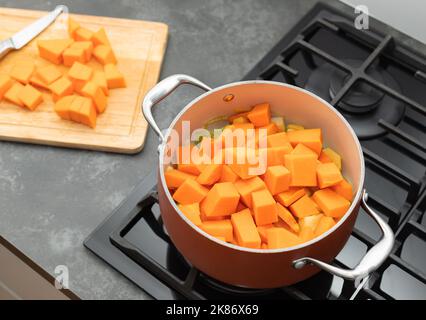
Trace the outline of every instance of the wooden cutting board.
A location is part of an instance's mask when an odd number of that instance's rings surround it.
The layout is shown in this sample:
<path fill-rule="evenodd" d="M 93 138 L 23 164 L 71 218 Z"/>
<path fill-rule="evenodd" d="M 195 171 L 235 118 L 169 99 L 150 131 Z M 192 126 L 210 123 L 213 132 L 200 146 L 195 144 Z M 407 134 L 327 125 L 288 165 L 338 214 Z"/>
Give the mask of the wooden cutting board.
<path fill-rule="evenodd" d="M 56 115 L 53 108 L 54 104 L 49 93 L 44 93 L 44 102 L 33 113 L 24 109 L 13 105 L 4 100 L 0 101 L 0 140 L 4 140 L 94 150 L 123 153 L 138 153 L 143 147 L 147 131 L 147 124 L 141 112 L 141 103 L 146 92 L 155 85 L 158 80 L 166 46 L 168 29 L 167 25 L 161 23 L 144 21 L 119 19 L 115 18 L 79 15 L 70 15 L 83 26 L 95 31 L 101 27 L 105 27 L 118 60 L 118 67 L 125 77 L 127 82 L 127 88 L 111 90 L 106 112 L 98 117 L 96 129 L 91 129 L 80 124 L 62 120 Z M 63 16 L 21 50 L 9 53 L 0 63 L 0 73 L 8 73 L 16 62 L 22 60 L 31 60 L 36 61 L 36 65 L 41 66 L 50 63 L 38 57 L 36 41 L 40 39 L 63 38 L 68 37 L 67 30 L 66 15 Z M 45 12 L 0 8 L 0 39 L 6 39 L 46 13 Z M 102 66 L 92 59 L 89 65 L 101 70 Z M 63 67 L 64 73 L 68 69 Z"/>

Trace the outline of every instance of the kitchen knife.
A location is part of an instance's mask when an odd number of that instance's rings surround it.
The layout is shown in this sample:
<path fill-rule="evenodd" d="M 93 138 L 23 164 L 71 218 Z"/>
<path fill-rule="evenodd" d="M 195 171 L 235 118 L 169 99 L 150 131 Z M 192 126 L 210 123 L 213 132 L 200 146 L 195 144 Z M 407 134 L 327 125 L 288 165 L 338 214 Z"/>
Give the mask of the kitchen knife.
<path fill-rule="evenodd" d="M 52 11 L 45 16 L 41 18 L 9 38 L 0 42 L 0 59 L 4 57 L 6 54 L 12 50 L 16 50 L 20 49 L 33 39 L 44 30 L 52 23 L 53 23 L 60 14 L 68 11 L 67 7 L 63 5 L 59 5 Z"/>

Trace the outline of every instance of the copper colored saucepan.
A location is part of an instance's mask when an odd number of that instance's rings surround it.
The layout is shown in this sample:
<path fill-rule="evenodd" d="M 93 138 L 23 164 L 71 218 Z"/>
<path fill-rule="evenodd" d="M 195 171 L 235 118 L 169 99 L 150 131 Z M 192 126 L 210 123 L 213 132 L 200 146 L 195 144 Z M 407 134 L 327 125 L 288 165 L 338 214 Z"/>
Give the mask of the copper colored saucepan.
<path fill-rule="evenodd" d="M 252 288 L 271 288 L 290 285 L 308 278 L 322 269 L 334 275 L 351 280 L 361 280 L 379 267 L 390 253 L 394 242 L 394 235 L 390 228 L 367 204 L 367 193 L 363 188 L 365 172 L 363 155 L 360 144 L 354 132 L 346 120 L 328 103 L 310 92 L 291 85 L 268 81 L 248 81 L 232 83 L 213 89 L 188 75 L 175 75 L 167 78 L 156 85 L 146 96 L 143 103 L 144 116 L 161 140 L 159 148 L 158 187 L 159 203 L 164 224 L 175 246 L 187 260 L 204 273 L 227 284 Z M 265 102 L 270 104 L 272 114 L 285 116 L 286 120 L 308 127 L 322 129 L 324 141 L 343 157 L 343 174 L 353 185 L 355 193 L 353 201 L 347 212 L 332 229 L 310 241 L 293 247 L 280 249 L 250 249 L 223 242 L 196 227 L 179 210 L 166 186 L 164 172 L 167 165 L 165 151 L 170 131 L 163 135 L 153 118 L 151 108 L 171 93 L 181 84 L 191 84 L 207 91 L 185 106 L 173 121 L 169 128 L 181 133 L 181 121 L 190 120 L 191 130 L 201 127 L 210 119 L 220 116 L 234 114 L 235 110 Z M 380 241 L 369 250 L 354 269 L 343 269 L 329 264 L 343 248 L 352 231 L 360 206 L 372 217 L 381 228 L 383 235 Z"/>

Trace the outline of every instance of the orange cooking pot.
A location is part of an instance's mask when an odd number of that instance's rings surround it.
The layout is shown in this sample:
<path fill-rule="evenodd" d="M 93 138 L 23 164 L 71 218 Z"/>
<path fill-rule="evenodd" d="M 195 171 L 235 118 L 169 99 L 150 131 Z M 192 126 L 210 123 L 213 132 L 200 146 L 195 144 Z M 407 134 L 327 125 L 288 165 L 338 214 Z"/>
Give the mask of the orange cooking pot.
<path fill-rule="evenodd" d="M 394 242 L 393 232 L 380 216 L 371 210 L 367 204 L 367 193 L 363 188 L 365 172 L 363 154 L 360 144 L 354 132 L 346 120 L 327 102 L 310 92 L 292 85 L 269 81 L 247 81 L 228 84 L 214 89 L 187 75 L 174 75 L 163 80 L 147 93 L 143 103 L 143 112 L 146 119 L 159 137 L 161 142 L 159 146 L 158 188 L 159 202 L 162 218 L 169 235 L 175 246 L 188 261 L 202 272 L 222 282 L 237 286 L 253 288 L 272 288 L 290 285 L 309 278 L 322 269 L 345 279 L 360 281 L 379 267 L 390 253 Z M 272 114 L 284 115 L 288 121 L 312 128 L 317 127 L 322 129 L 324 141 L 344 158 L 343 174 L 353 185 L 355 194 L 352 204 L 346 213 L 332 229 L 310 241 L 293 247 L 278 249 L 250 249 L 223 242 L 208 234 L 196 226 L 180 211 L 166 185 L 164 174 L 166 167 L 170 164 L 166 152 L 172 130 L 182 135 L 182 121 L 190 121 L 191 130 L 201 128 L 209 119 L 234 114 L 236 109 L 263 103 L 264 101 L 270 104 Z M 381 240 L 369 250 L 354 269 L 343 269 L 329 264 L 343 248 L 352 231 L 360 206 L 377 222 L 383 233 Z M 207 91 L 186 105 L 173 121 L 168 130 L 163 134 L 155 122 L 151 111 L 152 107 L 171 93 L 181 84 L 191 84 Z"/>

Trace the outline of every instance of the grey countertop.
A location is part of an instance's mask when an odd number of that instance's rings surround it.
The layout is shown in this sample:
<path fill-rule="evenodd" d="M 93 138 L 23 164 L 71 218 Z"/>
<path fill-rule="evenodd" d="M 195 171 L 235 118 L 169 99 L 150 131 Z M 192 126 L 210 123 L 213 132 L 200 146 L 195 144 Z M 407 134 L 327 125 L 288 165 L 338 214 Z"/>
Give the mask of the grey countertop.
<path fill-rule="evenodd" d="M 0 233 L 53 275 L 56 265 L 65 265 L 69 267 L 71 289 L 83 299 L 147 299 L 147 295 L 141 290 L 85 249 L 82 244 L 87 235 L 130 193 L 132 189 L 157 163 L 156 145 L 158 141 L 154 133 L 150 131 L 143 151 L 139 155 L 130 156 L 29 145 L 14 143 L 0 142 Z M 313 0 L 182 0 L 178 1 L 154 0 L 96 0 L 70 0 L 60 2 L 69 5 L 71 13 L 77 13 L 159 21 L 169 24 L 169 42 L 161 78 L 176 73 L 187 73 L 200 79 L 213 87 L 240 79 L 317 1 Z M 162 127 L 166 127 L 178 110 L 199 93 L 196 89 L 184 88 L 157 108 L 155 115 L 161 114 L 159 122 Z M 43 10 L 52 9 L 59 1 L 23 0 L 0 0 L 0 6 L 28 8 Z M 405 44 L 425 52 L 424 46 L 393 31 Z M 336 1 L 325 1 L 351 12 L 348 7 Z"/>

